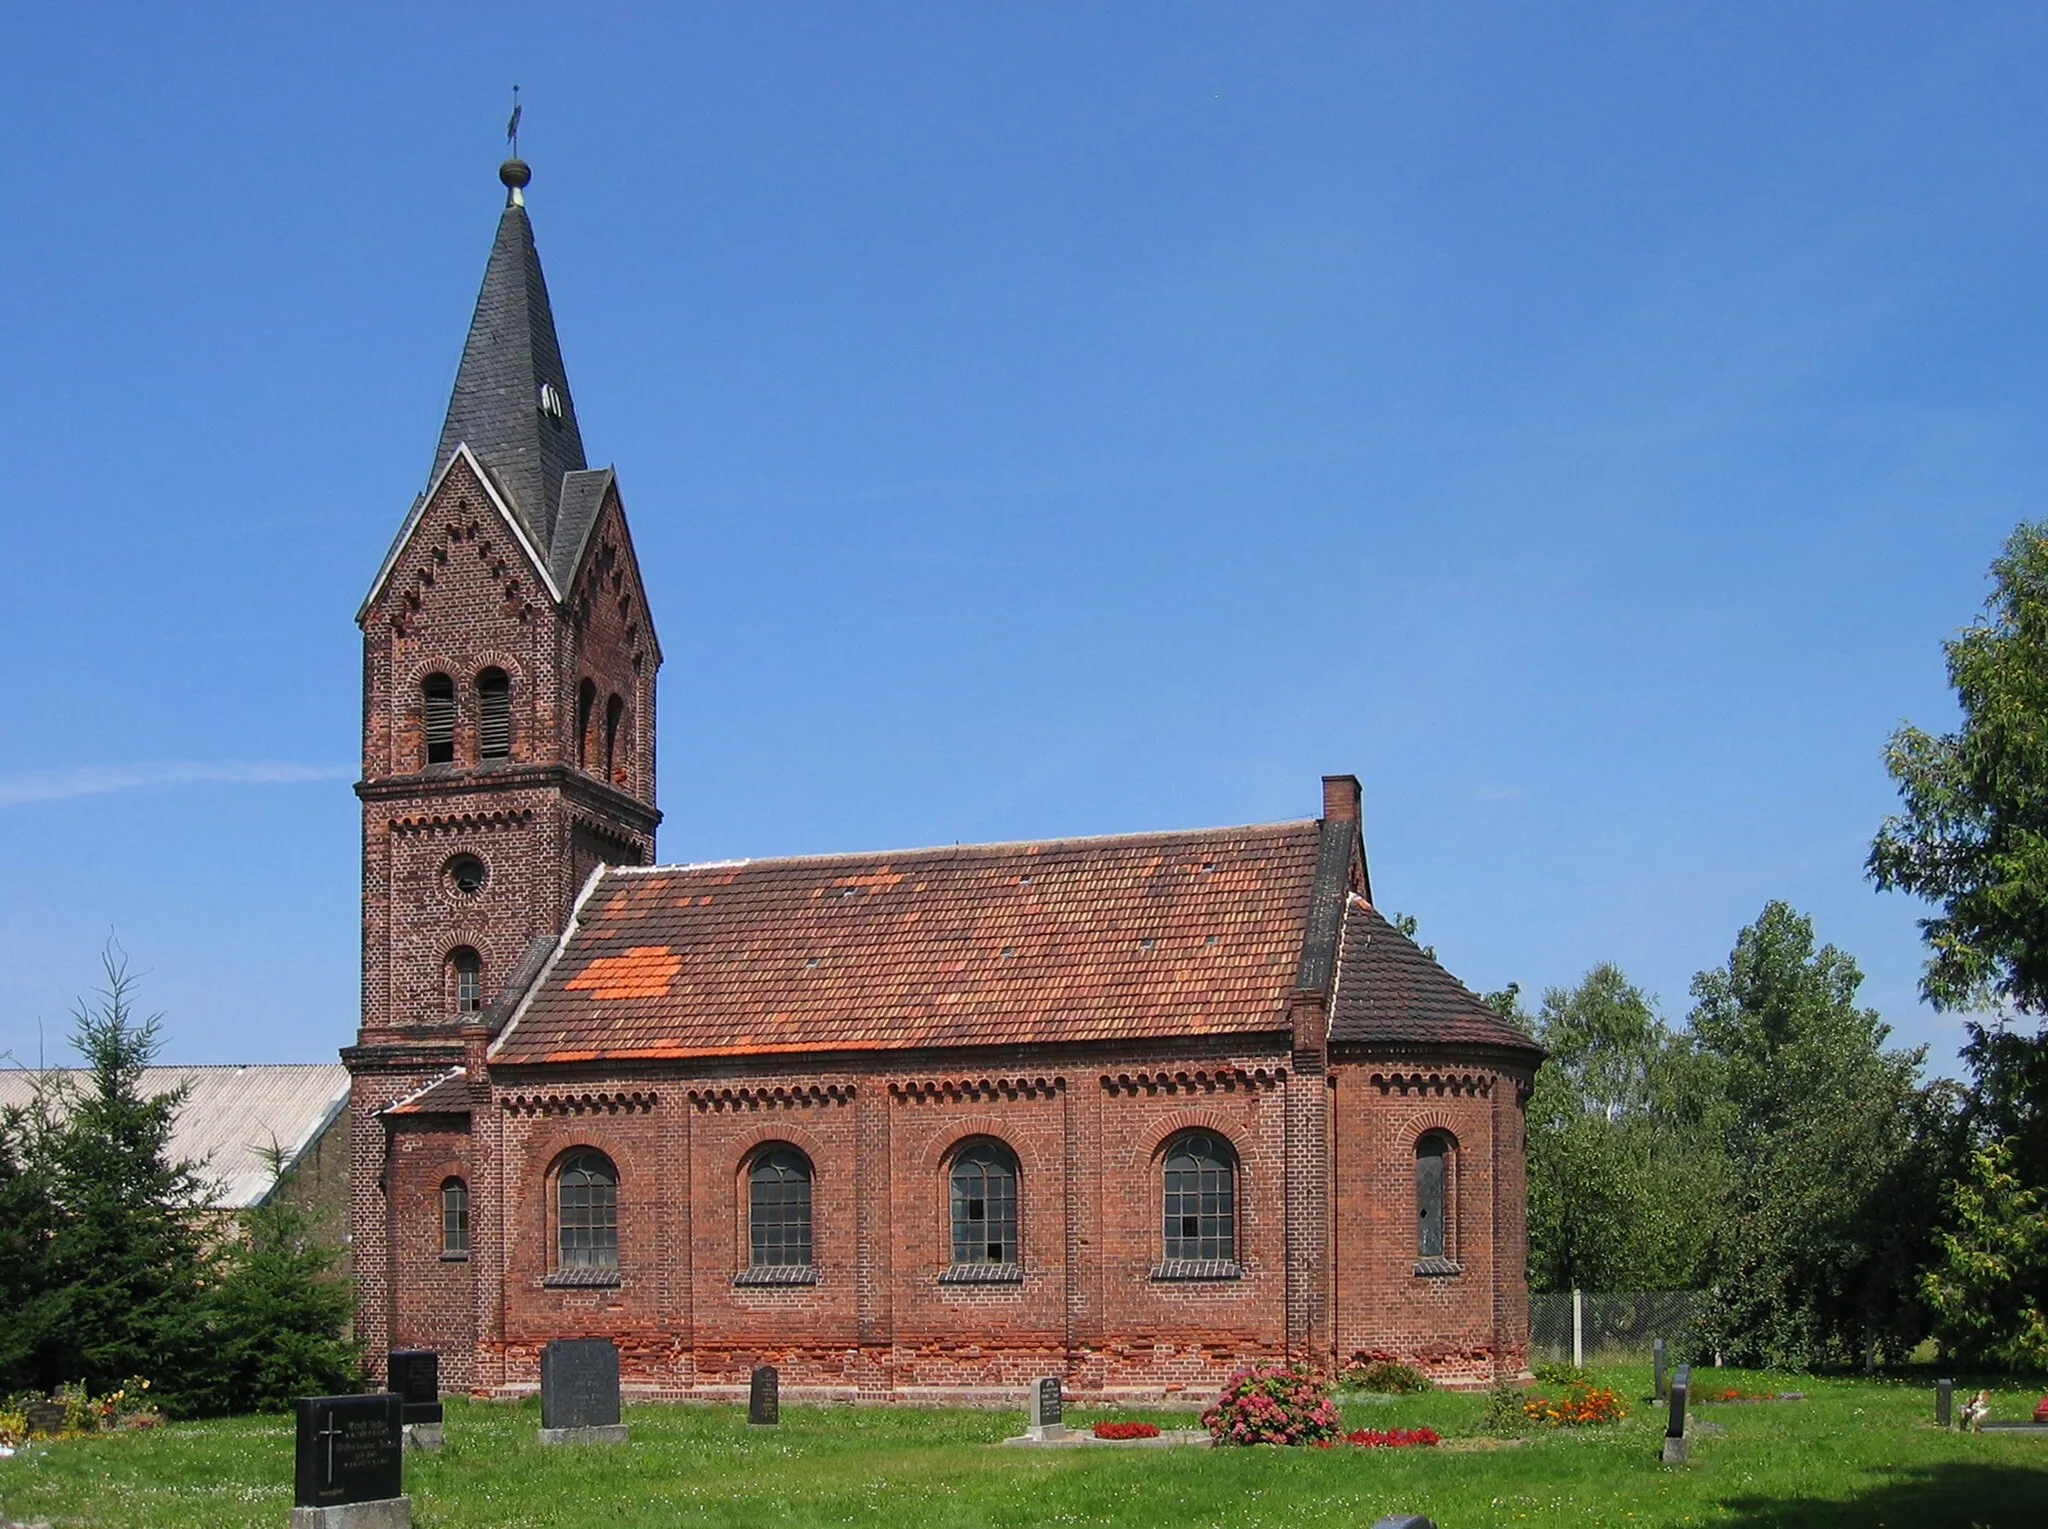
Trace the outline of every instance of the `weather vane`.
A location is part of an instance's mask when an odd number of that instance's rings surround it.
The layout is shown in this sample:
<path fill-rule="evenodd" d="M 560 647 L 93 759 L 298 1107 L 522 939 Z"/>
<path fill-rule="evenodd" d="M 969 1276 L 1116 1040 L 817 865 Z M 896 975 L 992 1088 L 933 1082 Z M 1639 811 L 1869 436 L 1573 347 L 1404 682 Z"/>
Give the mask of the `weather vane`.
<path fill-rule="evenodd" d="M 513 106 L 506 130 L 506 136 L 512 157 L 518 158 L 518 131 L 523 110 L 519 100 L 519 88 L 516 83 L 512 86 Z"/>

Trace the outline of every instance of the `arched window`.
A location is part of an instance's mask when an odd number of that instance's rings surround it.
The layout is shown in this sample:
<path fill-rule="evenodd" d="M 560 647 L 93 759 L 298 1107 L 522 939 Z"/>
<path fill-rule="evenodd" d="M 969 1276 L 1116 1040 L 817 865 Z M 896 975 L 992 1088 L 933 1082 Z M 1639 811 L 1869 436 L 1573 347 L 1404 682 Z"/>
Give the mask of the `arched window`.
<path fill-rule="evenodd" d="M 1018 1261 L 1017 1206 L 1017 1163 L 1010 1150 L 993 1143 L 977 1143 L 960 1152 L 950 1171 L 952 1256 L 955 1265 L 1015 1265 Z"/>
<path fill-rule="evenodd" d="M 803 1153 L 787 1147 L 776 1147 L 759 1153 L 749 1171 L 749 1237 L 751 1266 L 762 1269 L 810 1266 L 813 1262 L 812 1237 L 812 1168 Z"/>
<path fill-rule="evenodd" d="M 466 1257 L 470 1250 L 468 1190 L 465 1181 L 459 1177 L 449 1177 L 441 1186 L 442 1237 L 442 1253 L 444 1257 Z"/>
<path fill-rule="evenodd" d="M 482 670 L 477 679 L 479 706 L 478 737 L 478 756 L 483 759 L 508 758 L 511 752 L 510 678 L 502 669 L 493 667 Z"/>
<path fill-rule="evenodd" d="M 596 698 L 596 687 L 593 681 L 586 677 L 579 686 L 576 709 L 576 730 L 575 757 L 578 768 L 588 769 L 591 738 L 591 730 Z"/>
<path fill-rule="evenodd" d="M 436 673 L 425 676 L 421 682 L 424 755 L 424 764 L 431 765 L 451 763 L 454 759 L 455 695 L 453 682 L 447 674 Z"/>
<path fill-rule="evenodd" d="M 447 960 L 449 975 L 451 1007 L 457 1014 L 475 1014 L 482 1010 L 482 963 L 478 952 L 466 945 L 451 950 Z"/>
<path fill-rule="evenodd" d="M 618 783 L 618 754 L 624 705 L 622 698 L 616 694 L 612 694 L 607 701 L 604 729 L 604 752 L 605 778 L 612 783 Z"/>
<path fill-rule="evenodd" d="M 1169 1146 L 1163 1165 L 1164 1259 L 1228 1261 L 1235 1259 L 1235 1157 L 1228 1144 L 1212 1132 L 1198 1131 L 1182 1135 Z"/>
<path fill-rule="evenodd" d="M 1431 1132 L 1418 1139 L 1415 1150 L 1416 1165 L 1417 1255 L 1421 1260 L 1444 1259 L 1447 1255 L 1446 1212 L 1446 1189 L 1451 1148 L 1450 1138 L 1440 1132 Z"/>
<path fill-rule="evenodd" d="M 556 1186 L 558 1218 L 558 1267 L 563 1270 L 578 1269 L 615 1270 L 618 1266 L 617 1239 L 617 1173 L 609 1159 L 596 1150 L 584 1149 L 572 1153 L 561 1165 Z"/>

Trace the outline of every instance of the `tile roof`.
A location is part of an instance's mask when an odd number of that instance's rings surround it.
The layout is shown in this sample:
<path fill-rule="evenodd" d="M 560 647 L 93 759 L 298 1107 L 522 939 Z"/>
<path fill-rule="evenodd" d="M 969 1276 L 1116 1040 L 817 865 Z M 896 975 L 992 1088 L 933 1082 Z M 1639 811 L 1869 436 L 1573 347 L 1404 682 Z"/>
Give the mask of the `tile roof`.
<path fill-rule="evenodd" d="M 1543 1050 L 1534 1040 L 1499 1017 L 1485 1003 L 1358 896 L 1349 899 L 1339 957 L 1339 973 L 1329 1035 L 1332 1043 L 1350 1042 L 1395 1045 L 1468 1045 L 1523 1051 L 1540 1058 Z"/>
<path fill-rule="evenodd" d="M 470 1114 L 472 1109 L 471 1085 L 464 1068 L 457 1066 L 424 1087 L 386 1107 L 381 1113 L 389 1115 Z"/>
<path fill-rule="evenodd" d="M 171 1158 L 200 1162 L 214 1190 L 207 1203 L 219 1209 L 243 1209 L 263 1202 L 275 1181 L 267 1153 L 275 1148 L 288 1166 L 315 1142 L 347 1104 L 350 1082 L 345 1066 L 336 1063 L 148 1067 L 142 1071 L 138 1086 L 145 1097 L 186 1089 L 188 1095 L 174 1117 L 169 1146 Z M 83 1087 L 88 1075 L 81 1069 L 0 1069 L 0 1108 L 27 1104 L 40 1078 L 52 1079 L 65 1091 Z"/>
<path fill-rule="evenodd" d="M 1255 827 L 605 871 L 591 883 L 558 956 L 491 1052 L 498 1063 L 681 1057 L 1238 1034 L 1286 1029 L 1318 858 L 1318 824 L 1312 820 Z"/>

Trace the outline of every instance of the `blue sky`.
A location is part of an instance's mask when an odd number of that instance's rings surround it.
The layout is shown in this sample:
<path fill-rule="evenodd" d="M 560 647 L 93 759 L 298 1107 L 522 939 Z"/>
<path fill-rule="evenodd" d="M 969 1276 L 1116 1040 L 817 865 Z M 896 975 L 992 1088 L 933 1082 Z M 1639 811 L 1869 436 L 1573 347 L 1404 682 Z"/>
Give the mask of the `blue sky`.
<path fill-rule="evenodd" d="M 1683 1016 L 1687 984 L 1773 896 L 1791 900 L 1865 967 L 1867 999 L 1950 1069 L 1958 1025 L 1918 1004 L 1917 908 L 1862 878 L 1868 838 L 1894 799 L 1879 752 L 1898 721 L 1952 722 L 1938 644 L 1979 608 L 1998 542 L 2043 505 L 2048 11 L 2036 6 L 501 6 L 15 7 L 0 68 L 0 389 L 12 594 L 0 609 L 13 701 L 0 734 L 0 1051 L 53 1057 L 111 930 L 132 955 L 177 1061 L 324 1059 L 352 1038 L 357 992 L 359 638 L 350 618 L 427 469 L 495 220 L 508 86 L 523 86 L 531 206 L 591 459 L 617 463 L 662 639 L 660 783 L 665 861 L 1148 829 L 1313 815 L 1324 771 L 1362 776 L 1375 887 L 1475 987 L 1558 985 L 1611 958 Z"/>

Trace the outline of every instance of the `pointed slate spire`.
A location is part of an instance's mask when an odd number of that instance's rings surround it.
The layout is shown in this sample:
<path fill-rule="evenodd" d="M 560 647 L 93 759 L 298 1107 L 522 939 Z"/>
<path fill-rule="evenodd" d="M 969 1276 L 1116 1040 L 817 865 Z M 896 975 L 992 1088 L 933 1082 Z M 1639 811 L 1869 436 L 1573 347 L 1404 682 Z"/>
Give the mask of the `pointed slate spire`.
<path fill-rule="evenodd" d="M 460 444 L 466 444 L 490 472 L 544 558 L 550 548 L 564 476 L 587 466 L 544 278 L 522 194 L 532 175 L 525 163 L 515 158 L 501 166 L 500 177 L 508 192 L 454 386 L 432 473 L 437 476 Z"/>

